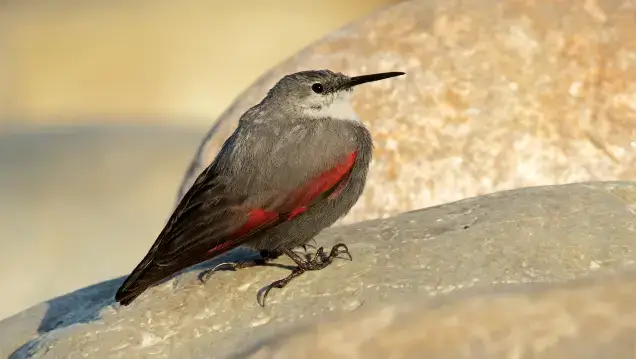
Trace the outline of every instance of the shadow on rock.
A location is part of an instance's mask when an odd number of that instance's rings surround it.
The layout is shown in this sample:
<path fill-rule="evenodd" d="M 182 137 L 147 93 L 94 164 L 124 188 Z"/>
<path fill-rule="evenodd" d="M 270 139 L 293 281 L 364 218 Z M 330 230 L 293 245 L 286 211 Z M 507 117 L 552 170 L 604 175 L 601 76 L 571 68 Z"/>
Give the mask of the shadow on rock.
<path fill-rule="evenodd" d="M 92 285 L 42 303 L 38 306 L 47 306 L 46 312 L 37 329 L 39 337 L 28 341 L 10 355 L 9 359 L 29 358 L 36 352 L 47 351 L 42 347 L 47 340 L 64 332 L 66 328 L 70 327 L 76 324 L 87 324 L 101 319 L 100 312 L 105 308 L 111 306 L 117 310 L 119 304 L 115 302 L 114 297 L 119 287 L 125 280 L 126 276 L 117 278 Z M 200 278 L 201 274 L 208 272 L 223 263 L 247 260 L 256 258 L 257 253 L 247 248 L 238 248 L 226 254 L 212 260 L 195 265 L 155 285 L 161 285 L 175 278 L 191 272 L 201 272 L 195 277 Z M 287 269 L 292 269 L 294 267 L 275 263 L 267 263 L 263 266 L 276 266 Z M 181 286 L 179 278 L 174 283 L 175 290 L 179 290 Z M 221 267 L 219 271 L 226 270 Z M 188 285 L 193 285 L 188 280 Z"/>
<path fill-rule="evenodd" d="M 106 306 L 113 304 L 113 295 L 124 280 L 125 276 L 119 278 L 110 280 L 89 286 L 51 300 L 46 303 L 49 307 L 38 329 L 38 333 L 43 334 L 59 328 L 63 328 L 74 324 L 83 323 L 87 323 L 99 319 L 99 311 Z M 82 310 L 78 310 L 81 306 Z"/>
<path fill-rule="evenodd" d="M 56 329 L 62 329 L 75 324 L 89 323 L 100 319 L 100 311 L 105 307 L 113 304 L 114 300 L 114 294 L 125 278 L 125 276 L 92 285 L 50 300 L 40 304 L 48 307 L 37 329 L 38 334 L 45 335 Z M 31 353 L 41 341 L 37 339 L 33 339 L 26 343 L 9 356 L 10 359 L 23 358 L 29 357 Z"/>

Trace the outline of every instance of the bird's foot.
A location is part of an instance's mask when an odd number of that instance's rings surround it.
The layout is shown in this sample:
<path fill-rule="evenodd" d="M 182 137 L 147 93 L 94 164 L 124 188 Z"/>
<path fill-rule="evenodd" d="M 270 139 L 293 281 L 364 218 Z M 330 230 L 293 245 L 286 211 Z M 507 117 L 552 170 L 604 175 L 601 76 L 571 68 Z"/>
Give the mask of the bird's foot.
<path fill-rule="evenodd" d="M 332 248 L 328 257 L 330 261 L 336 258 L 341 254 L 345 254 L 347 255 L 349 260 L 352 261 L 352 256 L 348 249 L 348 247 L 343 243 L 339 243 L 335 245 Z M 342 251 L 340 250 L 343 249 Z"/>
<path fill-rule="evenodd" d="M 303 261 L 298 258 L 292 258 L 297 265 L 307 271 L 312 270 L 319 270 L 324 268 L 331 263 L 334 259 L 339 257 L 340 254 L 346 254 L 349 258 L 349 260 L 352 260 L 352 256 L 349 251 L 347 246 L 343 243 L 339 243 L 332 247 L 328 255 L 324 251 L 324 247 L 320 247 L 316 252 L 313 258 L 309 260 Z"/>
<path fill-rule="evenodd" d="M 272 288 L 282 289 L 294 279 L 306 271 L 313 271 L 322 269 L 328 266 L 336 258 L 341 254 L 346 254 L 352 261 L 352 257 L 346 245 L 342 243 L 334 245 L 328 255 L 324 251 L 324 247 L 318 248 L 313 258 L 304 260 L 294 252 L 288 250 L 284 252 L 286 254 L 299 266 L 295 268 L 290 275 L 282 279 L 275 281 L 263 289 L 257 296 L 257 302 L 264 308 L 266 298 Z"/>
<path fill-rule="evenodd" d="M 282 289 L 288 284 L 295 278 L 299 276 L 306 271 L 301 268 L 297 266 L 288 276 L 284 278 L 271 283 L 271 284 L 262 289 L 257 295 L 257 301 L 260 306 L 263 307 L 265 306 L 265 301 L 271 289 L 275 288 Z"/>
<path fill-rule="evenodd" d="M 235 271 L 239 269 L 265 265 L 266 261 L 265 259 L 257 259 L 253 260 L 236 262 L 224 262 L 217 265 L 214 268 L 203 271 L 199 274 L 199 280 L 203 283 L 207 282 L 213 273 L 220 270 Z"/>
<path fill-rule="evenodd" d="M 213 273 L 220 270 L 224 270 L 235 271 L 239 269 L 252 267 L 257 266 L 263 266 L 267 264 L 267 262 L 277 258 L 280 256 L 280 252 L 260 251 L 261 258 L 254 259 L 250 260 L 231 262 L 224 262 L 217 265 L 214 268 L 201 272 L 199 276 L 199 280 L 203 283 L 207 282 L 207 281 Z"/>

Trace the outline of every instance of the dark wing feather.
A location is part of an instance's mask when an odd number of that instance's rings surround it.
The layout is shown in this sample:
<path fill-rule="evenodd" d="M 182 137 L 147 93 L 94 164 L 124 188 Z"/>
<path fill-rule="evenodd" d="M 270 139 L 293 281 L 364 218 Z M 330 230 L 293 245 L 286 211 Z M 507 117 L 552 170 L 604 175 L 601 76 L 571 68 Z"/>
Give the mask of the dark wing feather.
<path fill-rule="evenodd" d="M 128 304 L 149 287 L 181 270 L 224 253 L 243 244 L 255 234 L 271 228 L 284 221 L 290 220 L 306 210 L 313 201 L 329 195 L 336 191 L 348 177 L 358 153 L 354 152 L 345 157 L 329 170 L 311 179 L 294 191 L 283 193 L 273 191 L 255 196 L 261 199 L 259 204 L 251 198 L 249 202 L 251 207 L 246 206 L 247 195 L 232 195 L 215 176 L 214 164 L 200 175 L 175 210 L 171 217 L 146 256 L 134 270 L 118 291 L 115 298 L 119 302 L 124 305 Z"/>
<path fill-rule="evenodd" d="M 232 232 L 236 232 L 249 222 L 249 211 L 242 206 L 244 198 L 229 195 L 223 184 L 215 180 L 211 171 L 201 175 L 186 194 L 175 210 L 150 250 L 118 290 L 115 299 L 126 306 L 147 288 L 169 277 L 179 271 L 241 245 L 246 237 L 245 235 L 231 236 Z"/>

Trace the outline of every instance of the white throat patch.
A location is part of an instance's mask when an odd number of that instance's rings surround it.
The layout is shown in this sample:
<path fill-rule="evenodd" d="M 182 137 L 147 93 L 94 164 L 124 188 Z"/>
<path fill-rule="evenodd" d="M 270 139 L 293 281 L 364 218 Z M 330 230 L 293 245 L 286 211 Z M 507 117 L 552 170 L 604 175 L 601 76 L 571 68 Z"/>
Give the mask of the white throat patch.
<path fill-rule="evenodd" d="M 318 110 L 310 108 L 308 108 L 304 111 L 305 115 L 316 118 L 322 118 L 329 117 L 340 120 L 353 121 L 359 122 L 360 120 L 359 116 L 355 112 L 350 102 L 351 92 L 341 92 L 336 95 L 338 97 L 328 107 L 324 107 Z"/>

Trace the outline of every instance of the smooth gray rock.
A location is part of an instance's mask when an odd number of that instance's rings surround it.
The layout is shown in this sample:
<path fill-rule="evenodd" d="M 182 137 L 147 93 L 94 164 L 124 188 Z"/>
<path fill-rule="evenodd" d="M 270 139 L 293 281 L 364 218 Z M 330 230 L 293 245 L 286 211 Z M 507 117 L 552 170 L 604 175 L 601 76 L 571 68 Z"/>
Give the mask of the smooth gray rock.
<path fill-rule="evenodd" d="M 196 277 L 200 270 L 192 270 L 173 280 L 149 290 L 129 307 L 113 306 L 112 297 L 121 279 L 103 283 L 42 304 L 0 323 L 3 354 L 13 353 L 13 358 L 223 358 L 252 352 L 259 343 L 278 336 L 298 324 L 310 323 L 327 315 L 335 315 L 387 303 L 398 307 L 406 298 L 435 296 L 464 288 L 487 288 L 493 284 L 556 283 L 592 274 L 601 275 L 636 268 L 635 215 L 636 183 L 606 182 L 529 188 L 497 193 L 407 213 L 387 219 L 369 221 L 325 230 L 316 240 L 321 245 L 329 246 L 337 242 L 347 242 L 354 258 L 353 262 L 342 260 L 321 271 L 303 275 L 283 290 L 273 290 L 264 309 L 255 303 L 256 292 L 269 283 L 286 275 L 288 270 L 274 267 L 245 269 L 235 272 L 218 272 L 204 285 L 198 284 Z M 34 332 L 44 319 L 46 329 L 27 342 L 26 334 Z"/>
<path fill-rule="evenodd" d="M 415 299 L 345 314 L 334 320 L 318 323 L 307 328 L 298 328 L 281 337 L 257 346 L 249 359 L 322 359 L 326 358 L 405 359 L 409 358 L 444 359 L 452 358 L 475 359 L 502 359 L 519 358 L 552 359 L 633 359 L 636 349 L 636 272 L 613 276 L 595 276 L 562 284 L 545 285 L 527 284 L 512 289 L 510 285 L 494 286 L 489 292 L 481 293 L 471 290 L 462 290 L 430 300 Z"/>

